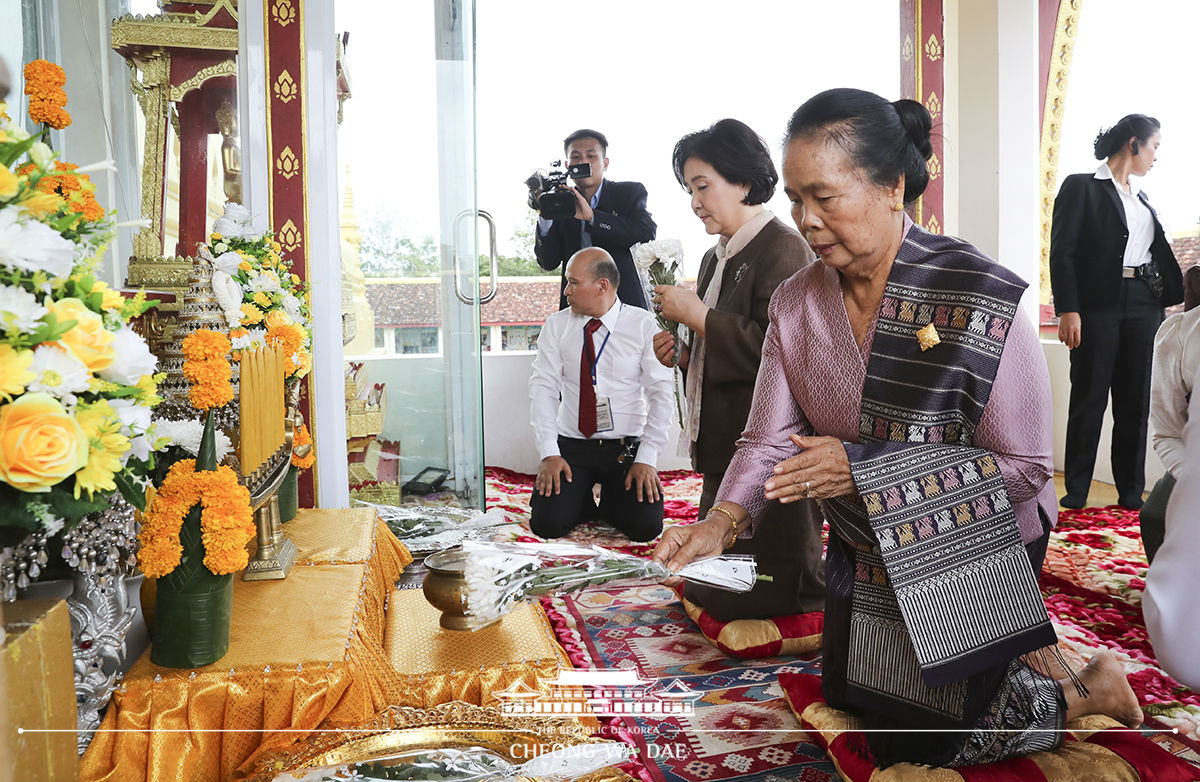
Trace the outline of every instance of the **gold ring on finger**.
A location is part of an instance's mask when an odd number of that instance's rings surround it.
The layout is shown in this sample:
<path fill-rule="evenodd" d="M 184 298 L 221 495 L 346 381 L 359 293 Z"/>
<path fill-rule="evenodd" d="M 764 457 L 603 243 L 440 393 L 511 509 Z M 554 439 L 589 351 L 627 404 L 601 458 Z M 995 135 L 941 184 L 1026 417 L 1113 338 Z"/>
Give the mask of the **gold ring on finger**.
<path fill-rule="evenodd" d="M 802 496 L 807 498 L 809 495 L 811 489 L 811 485 L 809 481 L 805 481 L 802 492 Z"/>

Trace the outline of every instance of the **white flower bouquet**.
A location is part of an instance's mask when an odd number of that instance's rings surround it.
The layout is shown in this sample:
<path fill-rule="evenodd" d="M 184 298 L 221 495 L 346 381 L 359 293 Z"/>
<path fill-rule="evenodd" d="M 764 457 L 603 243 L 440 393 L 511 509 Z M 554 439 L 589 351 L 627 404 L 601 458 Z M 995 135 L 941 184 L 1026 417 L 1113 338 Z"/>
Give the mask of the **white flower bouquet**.
<path fill-rule="evenodd" d="M 674 239 L 657 239 L 649 242 L 636 244 L 631 249 L 632 256 L 639 273 L 647 302 L 652 301 L 654 287 L 658 285 L 678 285 L 677 273 L 682 266 L 683 252 L 681 241 Z M 679 324 L 664 317 L 661 312 L 655 311 L 656 319 L 660 327 L 678 337 Z"/>
<path fill-rule="evenodd" d="M 467 603 L 472 617 L 482 626 L 506 613 L 519 602 L 534 597 L 578 592 L 588 587 L 614 582 L 629 584 L 660 582 L 674 575 L 690 581 L 736 592 L 750 591 L 758 578 L 754 556 L 748 555 L 724 555 L 693 561 L 674 573 L 658 562 L 598 547 L 566 543 L 544 543 L 490 542 L 466 540 L 462 545 L 465 556 L 464 576 L 467 584 Z"/>

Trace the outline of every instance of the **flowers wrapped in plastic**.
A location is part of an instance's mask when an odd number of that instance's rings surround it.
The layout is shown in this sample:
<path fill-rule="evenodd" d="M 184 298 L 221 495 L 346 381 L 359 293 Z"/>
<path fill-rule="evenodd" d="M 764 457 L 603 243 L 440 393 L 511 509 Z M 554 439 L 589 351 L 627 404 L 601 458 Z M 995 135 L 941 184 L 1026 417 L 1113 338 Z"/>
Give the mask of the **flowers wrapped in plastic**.
<path fill-rule="evenodd" d="M 358 500 L 357 505 L 373 508 L 397 538 L 402 541 L 411 552 L 421 552 L 434 551 L 455 545 L 467 538 L 499 526 L 511 523 L 503 513 L 495 508 L 486 512 L 450 506 L 409 506 L 401 507 L 376 504 Z"/>
<path fill-rule="evenodd" d="M 450 748 L 413 752 L 373 761 L 307 770 L 300 773 L 285 773 L 275 777 L 274 782 L 340 782 L 344 780 L 358 780 L 364 782 L 403 780 L 429 780 L 447 782 L 489 782 L 493 780 L 512 779 L 537 780 L 541 782 L 570 782 L 583 776 L 626 761 L 632 752 L 630 746 L 616 742 L 598 742 L 561 747 L 520 764 L 491 750 L 475 747 L 460 749 Z"/>
<path fill-rule="evenodd" d="M 578 592 L 588 587 L 617 582 L 628 584 L 661 582 L 671 576 L 735 592 L 750 591 L 758 577 L 753 555 L 724 555 L 696 560 L 673 572 L 658 562 L 598 547 L 566 543 L 542 543 L 492 542 L 465 540 L 462 545 L 465 556 L 464 576 L 470 613 L 480 627 L 506 613 L 519 602 L 534 597 Z"/>
<path fill-rule="evenodd" d="M 638 269 L 647 300 L 651 302 L 656 285 L 676 285 L 678 281 L 676 273 L 682 266 L 683 252 L 681 241 L 675 239 L 658 239 L 648 242 L 636 244 L 631 248 L 634 263 Z M 655 311 L 656 319 L 660 328 L 678 337 L 679 324 L 664 317 L 661 312 Z"/>

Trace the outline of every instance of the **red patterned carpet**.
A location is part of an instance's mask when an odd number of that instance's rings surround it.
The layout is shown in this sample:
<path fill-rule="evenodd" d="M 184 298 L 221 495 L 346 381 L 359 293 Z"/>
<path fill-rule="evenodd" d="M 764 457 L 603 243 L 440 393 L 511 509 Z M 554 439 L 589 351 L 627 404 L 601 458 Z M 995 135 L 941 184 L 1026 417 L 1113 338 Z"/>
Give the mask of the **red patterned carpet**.
<path fill-rule="evenodd" d="M 775 682 L 775 675 L 787 670 L 809 671 L 819 668 L 819 658 L 781 658 L 745 661 L 725 658 L 701 637 L 669 589 L 653 586 L 629 589 L 597 588 L 573 597 L 544 600 L 562 643 L 578 666 L 639 669 L 647 678 L 676 679 L 703 694 L 693 716 L 657 721 L 622 718 L 611 726 L 639 747 L 645 766 L 631 769 L 648 782 L 731 780 L 762 782 L 830 779 L 834 771 L 821 752 L 799 732 Z M 1147 735 L 1200 767 L 1200 696 L 1171 679 L 1157 664 L 1141 615 L 1140 601 L 1147 567 L 1138 529 L 1137 513 L 1112 507 L 1063 512 L 1050 543 L 1040 584 L 1065 653 L 1077 666 L 1107 647 L 1122 662 L 1147 716 Z M 504 509 L 514 521 L 527 521 L 532 476 L 488 468 L 488 506 Z M 691 472 L 664 473 L 668 523 L 689 523 L 695 520 L 701 479 Z M 569 539 L 646 555 L 653 546 L 634 545 L 607 525 L 588 524 L 573 532 Z M 526 526 L 519 537 L 534 541 Z"/>

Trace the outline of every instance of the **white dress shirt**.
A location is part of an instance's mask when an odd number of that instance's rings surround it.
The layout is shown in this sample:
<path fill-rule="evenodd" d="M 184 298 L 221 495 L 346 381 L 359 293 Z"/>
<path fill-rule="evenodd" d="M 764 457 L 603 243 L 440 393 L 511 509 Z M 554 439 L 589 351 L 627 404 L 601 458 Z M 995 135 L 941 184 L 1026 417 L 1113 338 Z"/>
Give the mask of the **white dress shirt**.
<path fill-rule="evenodd" d="M 641 308 L 622 305 L 619 300 L 600 318 L 602 325 L 593 335 L 593 349 L 597 354 L 595 397 L 609 399 L 614 429 L 595 433 L 591 439 L 615 439 L 623 437 L 642 437 L 635 461 L 654 467 L 665 445 L 671 420 L 676 414 L 672 397 L 674 392 L 672 371 L 661 364 L 654 355 L 652 339 L 658 327 L 652 314 Z M 540 333 L 530 381 L 531 419 L 540 458 L 559 455 L 558 436 L 584 440 L 578 426 L 580 364 L 586 323 L 592 318 L 568 308 L 554 313 L 547 318 Z"/>
<path fill-rule="evenodd" d="M 1149 207 L 1136 196 L 1140 190 L 1131 184 L 1130 193 L 1125 192 L 1116 182 L 1111 171 L 1106 163 L 1102 163 L 1095 173 L 1095 179 L 1114 179 L 1114 185 L 1123 206 L 1128 233 L 1123 262 L 1123 266 L 1139 266 L 1151 260 L 1150 248 L 1154 237 L 1154 221 Z"/>
<path fill-rule="evenodd" d="M 1200 656 L 1195 652 L 1200 645 L 1200 622 L 1196 622 L 1196 564 L 1200 559 L 1200 515 L 1195 511 L 1200 505 L 1200 395 L 1193 395 L 1189 407 L 1188 422 L 1184 429 L 1184 459 L 1167 507 L 1164 541 L 1148 571 L 1142 605 L 1146 627 L 1155 655 L 1167 672 L 1179 682 L 1192 689 L 1200 688 Z"/>
<path fill-rule="evenodd" d="M 1183 432 L 1188 419 L 1189 398 L 1193 391 L 1193 383 L 1200 369 L 1200 307 L 1190 311 L 1172 315 L 1165 320 L 1156 333 L 1152 371 L 1149 424 L 1155 452 L 1168 471 L 1176 478 L 1185 456 Z"/>

